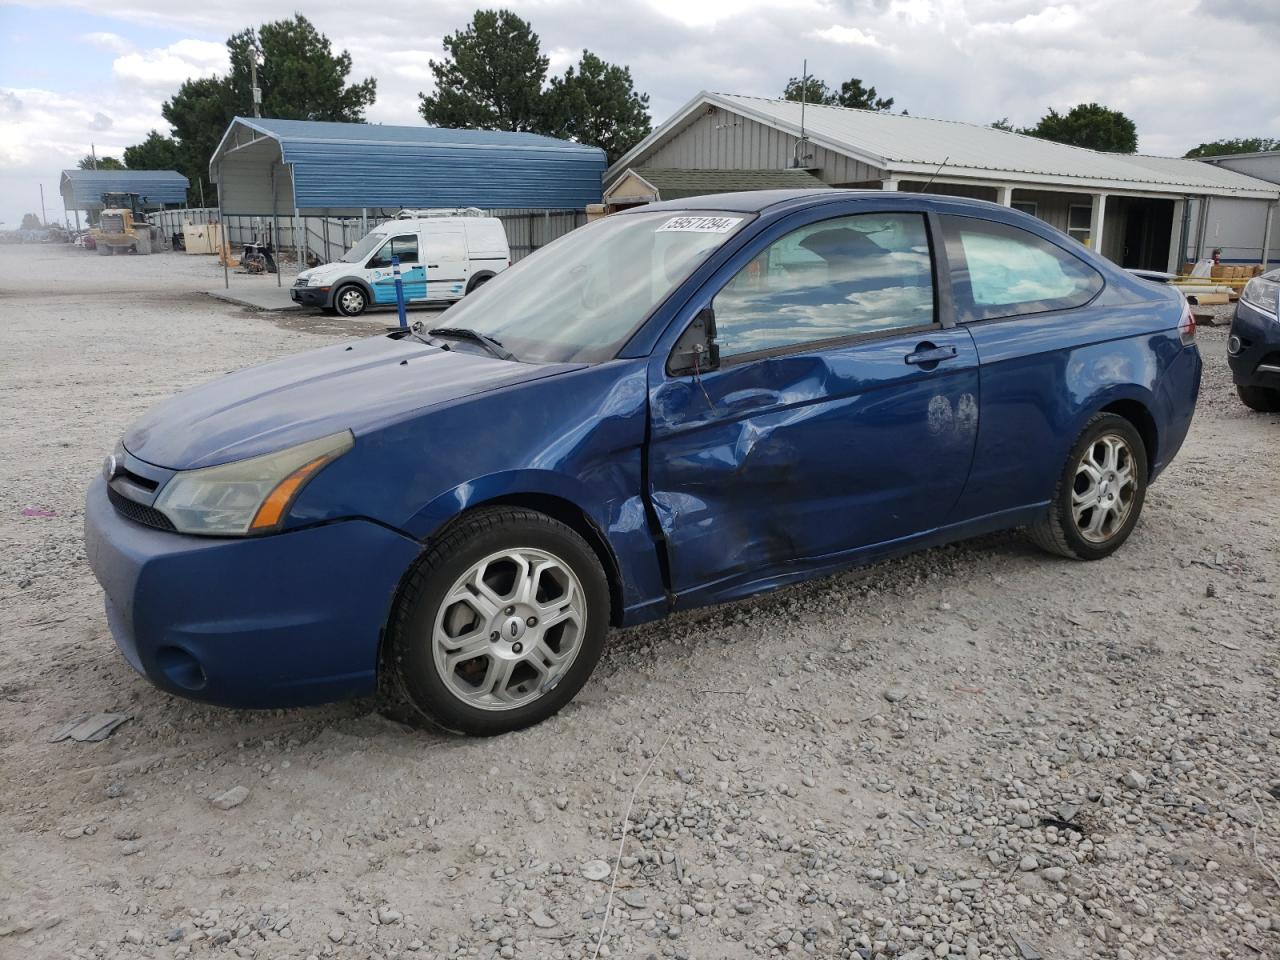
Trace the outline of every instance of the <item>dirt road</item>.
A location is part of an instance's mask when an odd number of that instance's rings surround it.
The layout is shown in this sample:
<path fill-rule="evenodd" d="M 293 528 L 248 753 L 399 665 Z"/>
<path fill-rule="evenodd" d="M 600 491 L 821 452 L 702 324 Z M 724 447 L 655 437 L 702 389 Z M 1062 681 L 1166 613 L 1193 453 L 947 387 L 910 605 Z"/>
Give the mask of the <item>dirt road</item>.
<path fill-rule="evenodd" d="M 444 738 L 397 726 L 362 703 L 287 712 L 235 713 L 169 698 L 135 675 L 114 649 L 81 544 L 83 490 L 128 423 L 161 397 L 234 368 L 375 330 L 380 323 L 256 314 L 202 296 L 222 278 L 208 257 L 105 258 L 57 247 L 0 247 L 0 821 L 0 957 L 593 957 L 609 905 L 601 957 L 1126 958 L 1280 958 L 1280 417 L 1249 413 L 1231 394 L 1220 327 L 1200 332 L 1207 370 L 1199 413 L 1182 454 L 1151 491 L 1137 533 L 1116 557 L 1088 566 L 1046 557 L 1012 533 L 951 547 L 615 635 L 594 678 L 569 710 L 535 729 L 488 741 Z M 99 711 L 125 711 L 133 718 L 101 744 L 46 743 L 71 717 Z M 626 810 L 632 810 L 611 906 L 610 886 Z M 248 796 L 226 811 L 209 801 L 239 786 Z"/>

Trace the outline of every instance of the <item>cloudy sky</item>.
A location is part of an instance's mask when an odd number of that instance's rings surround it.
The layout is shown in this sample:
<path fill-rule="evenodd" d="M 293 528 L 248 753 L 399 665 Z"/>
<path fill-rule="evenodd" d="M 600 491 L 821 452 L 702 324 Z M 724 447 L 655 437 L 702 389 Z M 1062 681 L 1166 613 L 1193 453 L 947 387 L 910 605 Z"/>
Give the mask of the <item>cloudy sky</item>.
<path fill-rule="evenodd" d="M 1057 6 L 1034 0 L 512 0 L 507 4 L 533 23 L 556 72 L 575 60 L 584 46 L 608 60 L 629 65 L 639 89 L 649 93 L 655 125 L 702 89 L 775 96 L 807 56 L 811 72 L 833 84 L 857 75 L 915 115 L 985 123 L 1006 117 L 1030 125 L 1048 109 L 1093 100 L 1121 110 L 1137 122 L 1143 153 L 1178 155 L 1200 142 L 1230 136 L 1280 136 L 1280 77 L 1275 52 L 1280 2 L 1270 0 L 1086 0 Z M 50 219 L 62 216 L 58 174 L 90 150 L 117 156 L 155 127 L 167 133 L 159 108 L 185 78 L 220 72 L 226 66 L 225 37 L 245 26 L 292 15 L 296 5 L 272 0 L 219 0 L 210 4 L 163 0 L 84 0 L 13 3 L 0 0 L 0 221 L 15 226 L 25 211 L 39 211 L 39 184 L 43 184 Z M 310 0 L 303 10 L 330 39 L 353 54 L 355 77 L 376 76 L 379 94 L 370 121 L 417 124 L 417 93 L 432 83 L 426 61 L 441 54 L 441 37 L 467 24 L 476 0 L 385 4 Z"/>

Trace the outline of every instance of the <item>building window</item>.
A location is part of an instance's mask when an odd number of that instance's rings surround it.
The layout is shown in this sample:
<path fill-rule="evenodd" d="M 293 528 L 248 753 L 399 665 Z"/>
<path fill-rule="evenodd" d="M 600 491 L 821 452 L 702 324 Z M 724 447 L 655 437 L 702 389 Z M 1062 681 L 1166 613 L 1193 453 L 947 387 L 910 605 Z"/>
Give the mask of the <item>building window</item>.
<path fill-rule="evenodd" d="M 1068 227 L 1067 233 L 1085 246 L 1090 246 L 1092 211 L 1091 205 L 1073 204 L 1069 206 Z"/>
<path fill-rule="evenodd" d="M 1038 218 L 1038 203 L 1035 201 L 1011 201 L 1011 208 Z"/>

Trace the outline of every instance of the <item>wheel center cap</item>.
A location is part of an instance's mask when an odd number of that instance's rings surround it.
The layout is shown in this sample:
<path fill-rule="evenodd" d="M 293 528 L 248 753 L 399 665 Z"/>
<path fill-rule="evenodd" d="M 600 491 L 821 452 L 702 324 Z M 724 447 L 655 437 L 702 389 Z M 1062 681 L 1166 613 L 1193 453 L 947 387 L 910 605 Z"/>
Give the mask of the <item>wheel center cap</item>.
<path fill-rule="evenodd" d="M 512 616 L 505 619 L 500 630 L 503 639 L 509 642 L 514 642 L 521 639 L 524 635 L 526 631 L 526 622 L 520 617 L 516 616 Z"/>

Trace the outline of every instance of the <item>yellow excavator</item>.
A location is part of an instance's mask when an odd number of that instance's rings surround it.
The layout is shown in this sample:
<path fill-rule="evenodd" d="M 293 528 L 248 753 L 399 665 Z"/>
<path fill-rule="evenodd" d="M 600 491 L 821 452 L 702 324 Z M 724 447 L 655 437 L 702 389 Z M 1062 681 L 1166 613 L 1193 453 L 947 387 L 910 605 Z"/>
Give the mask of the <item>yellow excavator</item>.
<path fill-rule="evenodd" d="M 103 193 L 104 207 L 97 224 L 90 232 L 99 255 L 110 255 L 118 253 L 150 254 L 159 246 L 160 236 L 158 229 L 146 221 L 139 195 L 123 193 Z"/>

